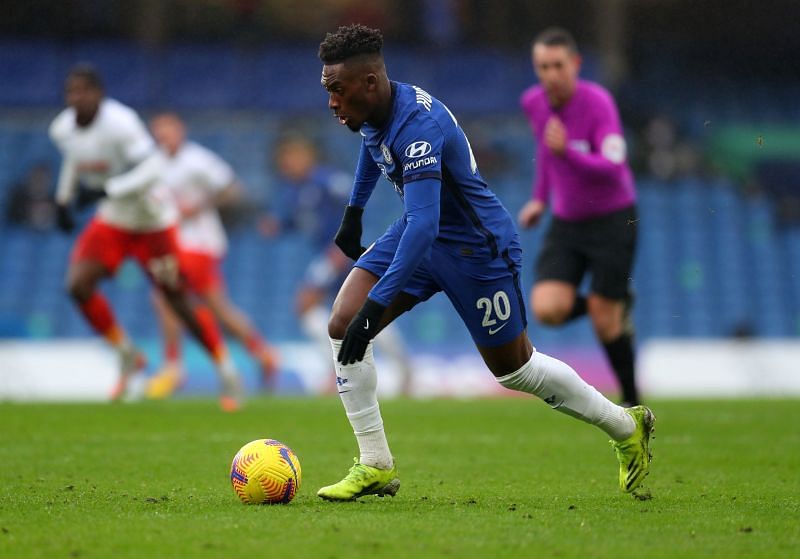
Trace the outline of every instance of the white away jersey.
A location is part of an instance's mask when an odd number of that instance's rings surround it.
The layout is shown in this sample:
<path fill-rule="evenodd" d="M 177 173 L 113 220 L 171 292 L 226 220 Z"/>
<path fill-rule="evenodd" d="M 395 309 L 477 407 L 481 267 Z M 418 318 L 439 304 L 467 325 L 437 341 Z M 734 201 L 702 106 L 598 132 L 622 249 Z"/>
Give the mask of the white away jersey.
<path fill-rule="evenodd" d="M 226 235 L 218 213 L 213 204 L 213 199 L 223 190 L 234 182 L 235 175 L 231 167 L 216 154 L 204 147 L 193 142 L 185 142 L 173 157 L 168 157 L 166 166 L 162 174 L 159 189 L 164 188 L 173 196 L 179 208 L 205 207 L 206 209 L 188 218 L 183 218 L 180 224 L 179 235 L 181 248 L 189 251 L 206 253 L 218 257 L 223 256 L 227 248 Z"/>
<path fill-rule="evenodd" d="M 134 110 L 112 99 L 105 98 L 101 103 L 96 116 L 88 127 L 77 126 L 75 109 L 65 108 L 53 121 L 49 130 L 50 137 L 62 154 L 63 159 L 57 193 L 58 203 L 68 203 L 72 198 L 79 181 L 89 188 L 101 188 L 109 186 L 109 179 L 122 176 L 145 160 L 158 153 L 154 143 L 145 126 Z M 126 188 L 127 193 L 122 195 L 111 194 L 100 202 L 97 214 L 102 221 L 125 230 L 140 231 L 152 231 L 166 228 L 177 220 L 177 210 L 168 197 L 153 187 L 154 169 L 158 161 L 150 160 L 148 172 L 131 177 Z"/>

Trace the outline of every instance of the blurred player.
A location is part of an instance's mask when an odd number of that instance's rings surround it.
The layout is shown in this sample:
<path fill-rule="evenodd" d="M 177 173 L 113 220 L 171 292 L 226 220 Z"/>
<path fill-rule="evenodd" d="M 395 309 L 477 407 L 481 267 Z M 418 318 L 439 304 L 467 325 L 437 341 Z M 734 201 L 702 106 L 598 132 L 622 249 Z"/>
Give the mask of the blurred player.
<path fill-rule="evenodd" d="M 306 234 L 314 245 L 316 255 L 309 265 L 302 283 L 296 295 L 296 308 L 303 330 L 316 344 L 323 356 L 328 359 L 331 351 L 328 329 L 331 302 L 352 267 L 352 262 L 331 242 L 339 226 L 338 209 L 346 206 L 352 181 L 351 176 L 320 163 L 317 151 L 311 141 L 301 135 L 291 135 L 283 139 L 277 147 L 275 161 L 280 177 L 280 200 L 277 216 L 264 222 L 262 228 L 266 234 L 273 234 L 277 229 L 296 230 Z M 401 375 L 400 392 L 406 394 L 410 391 L 411 369 L 400 331 L 390 324 L 374 341 Z"/>
<path fill-rule="evenodd" d="M 101 79 L 93 68 L 81 65 L 72 69 L 66 80 L 66 108 L 54 120 L 50 127 L 50 136 L 61 152 L 63 159 L 56 196 L 60 228 L 68 232 L 74 228 L 70 207 L 80 181 L 79 204 L 102 198 L 96 214 L 79 236 L 71 255 L 67 276 L 67 290 L 90 325 L 118 351 L 121 363 L 119 380 L 111 394 L 113 400 L 127 395 L 132 376 L 144 369 L 144 359 L 114 316 L 108 302 L 97 288 L 101 280 L 114 274 L 122 262 L 129 257 L 135 258 L 178 315 L 209 353 L 215 364 L 222 383 L 221 406 L 230 411 L 239 407 L 242 394 L 240 380 L 213 318 L 202 313 L 195 313 L 187 299 L 179 269 L 175 207 L 163 193 L 153 187 L 163 169 L 165 162 L 138 116 L 132 109 L 112 99 L 105 98 Z"/>
<path fill-rule="evenodd" d="M 552 202 L 553 220 L 538 258 L 535 283 L 531 293 L 532 310 L 540 321 L 549 325 L 559 325 L 588 313 L 621 387 L 623 405 L 638 405 L 639 399 L 634 378 L 633 328 L 630 316 L 632 304 L 629 288 L 635 250 L 637 223 L 633 177 L 626 160 L 626 146 L 617 109 L 611 95 L 599 85 L 578 79 L 581 62 L 574 39 L 567 31 L 551 27 L 534 40 L 532 51 L 533 66 L 540 83 L 522 93 L 521 105 L 533 128 L 537 143 L 533 197 L 518 213 L 520 227 L 529 228 L 537 224 L 548 202 Z M 586 272 L 591 274 L 591 288 L 587 297 L 577 293 Z"/>
<path fill-rule="evenodd" d="M 385 325 L 439 291 L 444 291 L 467 327 L 486 364 L 502 386 L 538 396 L 555 409 L 602 428 L 613 439 L 619 464 L 620 489 L 630 493 L 640 485 L 649 470 L 649 437 L 655 418 L 650 410 L 642 406 L 626 409 L 614 404 L 581 379 L 573 369 L 562 362 L 536 351 L 527 337 L 525 307 L 519 280 L 522 253 L 513 220 L 481 177 L 466 136 L 447 107 L 419 87 L 389 81 L 381 52 L 381 32 L 354 24 L 327 35 L 318 52 L 323 64 L 321 83 L 330 96 L 328 105 L 340 123 L 363 137 L 352 195 L 335 241 L 356 263 L 335 300 L 329 330 L 335 356 L 340 396 L 359 445 L 360 457 L 342 481 L 320 489 L 317 495 L 329 501 L 351 500 L 367 494 L 394 495 L 400 484 L 385 434 L 376 394 L 377 376 L 372 355 L 372 339 Z M 403 200 L 404 214 L 366 251 L 361 245 L 361 215 L 380 175 L 388 179 Z"/>
<path fill-rule="evenodd" d="M 239 195 L 240 187 L 230 166 L 209 150 L 191 141 L 187 141 L 184 123 L 175 113 L 163 113 L 151 119 L 151 130 L 167 161 L 157 184 L 176 200 L 180 218 L 178 235 L 181 252 L 181 268 L 188 290 L 198 295 L 227 331 L 231 332 L 243 345 L 260 366 L 266 386 L 272 386 L 277 369 L 277 353 L 267 344 L 253 326 L 247 316 L 232 303 L 226 291 L 221 270 L 221 261 L 227 249 L 227 239 L 217 208 L 236 199 Z M 163 331 L 165 363 L 160 372 L 149 381 L 146 395 L 156 399 L 168 397 L 183 384 L 185 378 L 181 360 L 182 325 L 160 291 L 155 290 L 152 297 Z"/>

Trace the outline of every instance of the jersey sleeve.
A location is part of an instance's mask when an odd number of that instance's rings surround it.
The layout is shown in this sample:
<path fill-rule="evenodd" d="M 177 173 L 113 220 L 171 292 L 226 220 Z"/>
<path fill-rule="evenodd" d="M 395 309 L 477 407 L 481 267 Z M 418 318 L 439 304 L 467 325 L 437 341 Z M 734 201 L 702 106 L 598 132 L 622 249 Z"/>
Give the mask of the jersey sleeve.
<path fill-rule="evenodd" d="M 413 120 L 400 131 L 394 143 L 399 159 L 398 165 L 402 165 L 403 179 L 404 185 L 419 180 L 431 178 L 441 180 L 442 154 L 444 146 L 444 133 L 433 118 L 421 117 Z"/>
<path fill-rule="evenodd" d="M 548 203 L 550 191 L 550 185 L 547 179 L 546 166 L 546 152 L 541 141 L 537 141 L 535 153 L 534 170 L 534 178 L 532 190 L 533 199 L 546 204 Z"/>
<path fill-rule="evenodd" d="M 65 153 L 61 165 L 55 194 L 56 202 L 60 205 L 68 205 L 73 199 L 77 184 L 77 178 L 76 165 L 69 155 Z"/>
<path fill-rule="evenodd" d="M 361 208 L 364 208 L 372 193 L 381 174 L 381 170 L 372 158 L 366 145 L 362 138 L 361 147 L 354 180 L 349 202 L 349 205 Z"/>
<path fill-rule="evenodd" d="M 403 171 L 403 196 L 406 226 L 400 240 L 392 262 L 385 273 L 370 292 L 370 298 L 383 305 L 388 305 L 406 284 L 438 235 L 442 181 L 441 161 L 444 144 L 444 133 L 432 118 L 420 117 L 409 122 L 398 134 L 393 144 Z"/>
<path fill-rule="evenodd" d="M 70 203 L 73 198 L 77 184 L 77 173 L 76 166 L 70 154 L 64 139 L 65 134 L 64 130 L 66 117 L 63 112 L 54 119 L 49 128 L 48 133 L 51 140 L 62 155 L 62 160 L 56 190 L 55 198 L 57 203 L 61 205 L 66 205 Z"/>
<path fill-rule="evenodd" d="M 116 124 L 121 152 L 128 164 L 134 166 L 143 161 L 156 150 L 155 144 L 141 119 L 131 110 L 130 114 L 121 115 Z"/>
<path fill-rule="evenodd" d="M 166 165 L 166 158 L 161 152 L 157 151 L 152 153 L 130 170 L 122 174 L 111 177 L 106 183 L 105 189 L 109 197 L 114 198 L 120 198 L 145 191 L 158 181 Z"/>
<path fill-rule="evenodd" d="M 430 248 L 438 234 L 440 209 L 441 179 L 429 177 L 415 180 L 405 185 L 403 198 L 405 210 L 406 226 L 399 242 L 393 259 L 386 272 L 370 291 L 369 297 L 384 306 L 388 306 L 404 287 Z"/>
<path fill-rule="evenodd" d="M 591 139 L 593 150 L 589 153 L 584 153 L 569 147 L 565 153 L 565 159 L 585 177 L 612 178 L 619 172 L 620 167 L 626 163 L 627 157 L 627 149 L 618 112 L 613 100 L 609 94 L 596 95 L 594 102 L 594 124 Z"/>
<path fill-rule="evenodd" d="M 545 204 L 549 201 L 550 187 L 548 180 L 547 182 L 546 161 L 546 151 L 544 148 L 541 134 L 537 133 L 537 112 L 536 108 L 537 86 L 532 86 L 524 91 L 520 97 L 520 107 L 528 120 L 536 143 L 534 161 L 534 175 L 532 187 L 532 198 Z"/>

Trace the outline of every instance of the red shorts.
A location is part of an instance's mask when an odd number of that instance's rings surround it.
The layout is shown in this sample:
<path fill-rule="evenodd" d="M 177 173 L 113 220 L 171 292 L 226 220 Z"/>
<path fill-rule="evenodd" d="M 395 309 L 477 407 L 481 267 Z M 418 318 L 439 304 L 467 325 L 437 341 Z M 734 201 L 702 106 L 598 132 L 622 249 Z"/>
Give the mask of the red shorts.
<path fill-rule="evenodd" d="M 152 232 L 135 232 L 122 229 L 93 218 L 79 236 L 71 254 L 71 262 L 93 261 L 101 263 L 112 276 L 124 260 L 129 257 L 135 258 L 150 277 L 157 284 L 176 288 L 180 285 L 178 233 L 176 225 L 166 229 Z"/>
<path fill-rule="evenodd" d="M 180 269 L 188 287 L 192 292 L 203 295 L 216 291 L 224 285 L 224 282 L 220 267 L 221 262 L 221 258 L 206 253 L 182 250 L 180 257 Z"/>

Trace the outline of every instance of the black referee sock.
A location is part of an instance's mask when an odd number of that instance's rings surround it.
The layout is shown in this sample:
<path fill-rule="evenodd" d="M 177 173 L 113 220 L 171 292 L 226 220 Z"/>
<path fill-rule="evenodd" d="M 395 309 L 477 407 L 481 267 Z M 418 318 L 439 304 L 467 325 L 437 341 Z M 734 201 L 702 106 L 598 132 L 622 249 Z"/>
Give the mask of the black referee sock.
<path fill-rule="evenodd" d="M 569 322 L 586 314 L 588 309 L 587 304 L 587 298 L 581 295 L 576 295 L 573 306 L 566 318 L 564 322 Z"/>
<path fill-rule="evenodd" d="M 634 361 L 633 340 L 630 335 L 624 333 L 619 337 L 611 342 L 603 344 L 606 354 L 618 380 L 622 391 L 622 400 L 628 405 L 633 406 L 639 404 L 639 398 L 635 383 L 634 372 Z"/>

